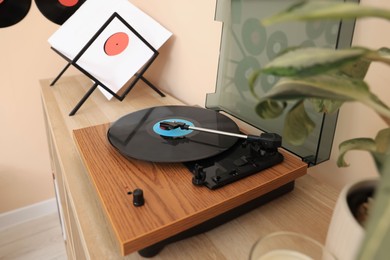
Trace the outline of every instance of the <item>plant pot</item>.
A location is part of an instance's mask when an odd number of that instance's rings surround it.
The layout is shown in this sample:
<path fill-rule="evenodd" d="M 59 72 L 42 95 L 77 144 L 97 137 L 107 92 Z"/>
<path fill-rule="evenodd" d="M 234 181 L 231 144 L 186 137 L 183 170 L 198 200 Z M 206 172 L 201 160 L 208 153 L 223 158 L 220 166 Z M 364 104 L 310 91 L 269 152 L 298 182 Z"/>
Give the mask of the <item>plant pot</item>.
<path fill-rule="evenodd" d="M 371 197 L 377 185 L 378 179 L 370 179 L 355 182 L 348 185 L 343 188 L 339 196 L 335 206 L 329 227 L 326 242 L 326 248 L 339 259 L 347 260 L 351 260 L 355 259 L 365 234 L 365 231 L 362 225 L 358 222 L 353 213 L 356 208 L 361 202 L 366 200 L 368 195 Z"/>

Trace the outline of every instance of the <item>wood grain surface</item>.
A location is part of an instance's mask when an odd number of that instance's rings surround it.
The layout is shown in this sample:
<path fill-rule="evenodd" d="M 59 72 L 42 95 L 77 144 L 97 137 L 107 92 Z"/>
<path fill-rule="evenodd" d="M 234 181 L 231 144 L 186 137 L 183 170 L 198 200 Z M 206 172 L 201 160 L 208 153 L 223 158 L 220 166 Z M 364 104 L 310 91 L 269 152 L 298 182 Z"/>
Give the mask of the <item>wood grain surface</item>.
<path fill-rule="evenodd" d="M 210 190 L 205 187 L 194 186 L 191 181 L 192 176 L 185 166 L 179 163 L 152 163 L 124 157 L 112 147 L 107 138 L 107 134 L 110 124 L 103 124 L 95 126 L 74 130 L 74 138 L 90 177 L 99 195 L 103 206 L 118 239 L 124 255 L 144 248 L 196 225 L 258 197 L 304 175 L 307 167 L 302 161 L 285 153 L 285 159 L 283 163 L 216 190 Z M 146 202 L 143 207 L 136 207 L 132 205 L 132 195 L 127 194 L 138 188 L 143 190 Z"/>

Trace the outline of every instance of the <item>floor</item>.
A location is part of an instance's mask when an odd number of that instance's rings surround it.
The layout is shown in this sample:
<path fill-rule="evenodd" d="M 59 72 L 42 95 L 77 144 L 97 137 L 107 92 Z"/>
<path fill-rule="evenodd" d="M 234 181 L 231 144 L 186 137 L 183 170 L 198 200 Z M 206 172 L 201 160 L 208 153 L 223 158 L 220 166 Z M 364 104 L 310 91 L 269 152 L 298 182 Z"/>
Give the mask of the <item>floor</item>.
<path fill-rule="evenodd" d="M 19 225 L 5 230 L 0 233 L 0 260 L 12 260 L 16 259 L 25 260 L 66 260 L 67 258 L 59 220 L 57 212 Z"/>

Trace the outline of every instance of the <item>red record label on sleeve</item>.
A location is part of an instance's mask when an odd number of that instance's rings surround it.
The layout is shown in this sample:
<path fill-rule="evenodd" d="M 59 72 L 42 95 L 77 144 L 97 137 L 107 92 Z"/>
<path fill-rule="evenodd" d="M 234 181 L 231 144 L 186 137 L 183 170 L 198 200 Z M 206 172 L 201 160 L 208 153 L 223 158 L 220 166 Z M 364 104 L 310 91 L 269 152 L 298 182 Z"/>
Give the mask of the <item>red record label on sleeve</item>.
<path fill-rule="evenodd" d="M 127 47 L 129 43 L 129 37 L 126 33 L 122 32 L 118 32 L 110 36 L 107 40 L 104 45 L 104 51 L 107 55 L 112 56 L 118 55 L 119 54 L 123 52 Z"/>

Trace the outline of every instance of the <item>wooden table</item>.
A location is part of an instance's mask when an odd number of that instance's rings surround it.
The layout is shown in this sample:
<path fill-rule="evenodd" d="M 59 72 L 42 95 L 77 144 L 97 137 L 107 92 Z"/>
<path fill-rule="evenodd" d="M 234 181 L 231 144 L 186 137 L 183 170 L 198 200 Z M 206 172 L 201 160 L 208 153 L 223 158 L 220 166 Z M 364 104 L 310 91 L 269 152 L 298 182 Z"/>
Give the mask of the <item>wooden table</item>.
<path fill-rule="evenodd" d="M 162 98 L 155 92 L 142 83 L 138 84 L 122 102 L 115 100 L 108 101 L 97 91 L 88 99 L 74 117 L 68 117 L 69 112 L 92 84 L 86 76 L 62 77 L 53 88 L 49 86 L 51 80 L 42 80 L 42 97 L 53 170 L 64 228 L 69 259 L 143 259 L 137 252 L 122 256 L 125 252 L 121 246 L 95 184 L 91 180 L 90 172 L 86 168 L 74 140 L 73 133 L 74 129 L 86 129 L 99 125 L 103 126 L 116 120 L 121 116 L 140 109 L 160 105 L 182 105 L 181 102 L 169 96 Z M 325 239 L 328 225 L 337 194 L 336 190 L 306 174 L 295 181 L 295 189 L 289 193 L 207 232 L 168 245 L 153 259 L 246 259 L 254 242 L 260 237 L 275 231 L 285 230 L 298 232 L 308 235 L 323 243 Z M 299 161 L 286 153 L 288 160 Z M 253 196 L 260 194 L 256 192 Z"/>

